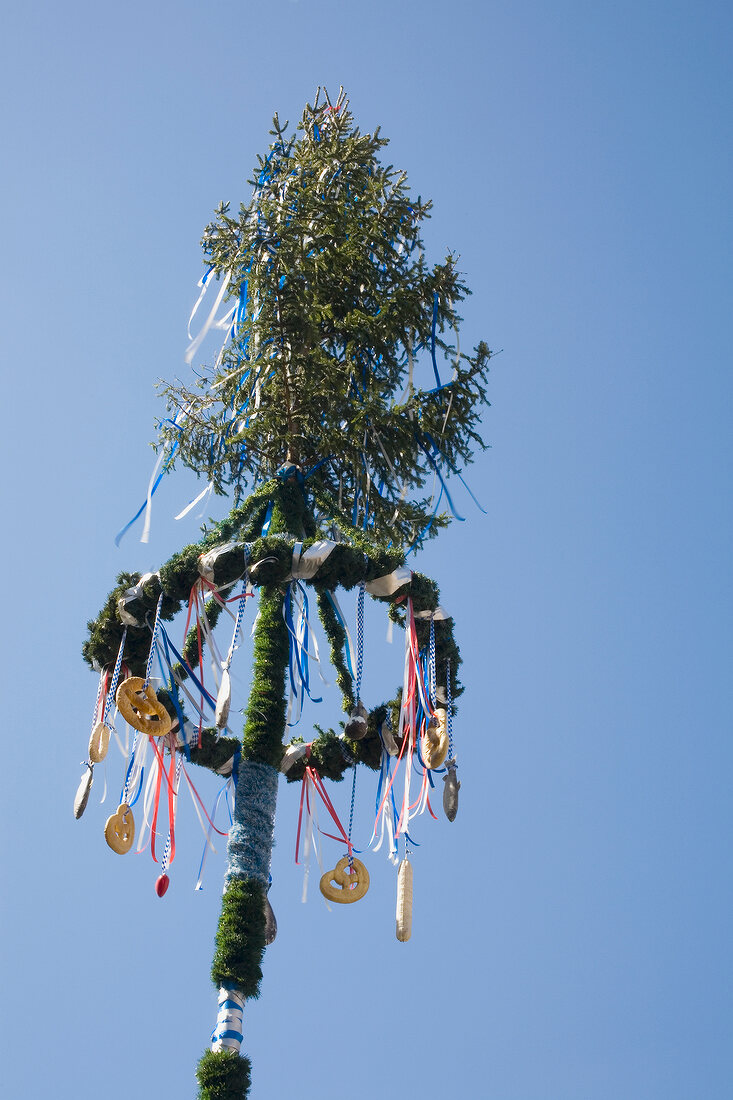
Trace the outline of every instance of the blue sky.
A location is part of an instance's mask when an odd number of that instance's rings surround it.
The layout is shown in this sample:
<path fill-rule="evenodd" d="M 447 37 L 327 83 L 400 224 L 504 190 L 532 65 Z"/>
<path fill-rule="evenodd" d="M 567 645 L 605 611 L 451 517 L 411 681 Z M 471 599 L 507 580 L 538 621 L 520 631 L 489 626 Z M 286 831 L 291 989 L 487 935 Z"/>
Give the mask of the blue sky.
<path fill-rule="evenodd" d="M 730 541 L 731 13 L 724 3 L 342 3 L 300 0 L 257 5 L 33 3 L 7 5 L 2 52 L 4 170 L 0 176 L 4 390 L 6 759 L 0 817 L 5 839 L 2 1014 L 4 1080 L 9 1097 L 194 1096 L 193 1070 L 216 1018 L 209 970 L 224 860 L 211 856 L 204 891 L 193 893 L 201 843 L 190 803 L 181 807 L 181 846 L 168 896 L 159 901 L 148 856 L 117 858 L 104 846 L 98 786 L 80 823 L 71 814 L 96 686 L 78 651 L 119 570 L 154 568 L 196 535 L 196 522 L 171 520 L 191 494 L 191 481 L 177 475 L 160 489 L 150 545 L 111 540 L 139 503 L 150 473 L 156 378 L 184 374 L 185 327 L 201 268 L 198 238 L 220 199 L 240 200 L 274 112 L 294 120 L 318 84 L 345 85 L 361 128 L 383 127 L 390 158 L 436 206 L 425 238 L 434 259 L 455 248 L 474 294 L 465 306 L 464 344 L 485 338 L 496 351 L 484 432 L 491 446 L 467 478 L 489 514 L 472 509 L 419 558 L 455 619 L 466 687 L 456 728 L 462 791 L 457 822 L 425 823 L 415 864 L 415 930 L 408 946 L 394 941 L 394 874 L 381 854 L 370 858 L 373 887 L 364 903 L 328 914 L 315 896 L 303 907 L 293 855 L 298 790 L 281 790 L 271 897 L 281 929 L 266 958 L 262 997 L 246 1011 L 244 1048 L 254 1060 L 254 1100 L 292 1094 L 322 1098 L 415 1095 L 517 1100 L 723 1100 L 731 1091 Z M 367 627 L 366 685 L 380 701 L 399 679 L 400 642 L 388 648 L 378 615 Z M 374 789 L 360 776 L 358 815 L 366 831 Z"/>

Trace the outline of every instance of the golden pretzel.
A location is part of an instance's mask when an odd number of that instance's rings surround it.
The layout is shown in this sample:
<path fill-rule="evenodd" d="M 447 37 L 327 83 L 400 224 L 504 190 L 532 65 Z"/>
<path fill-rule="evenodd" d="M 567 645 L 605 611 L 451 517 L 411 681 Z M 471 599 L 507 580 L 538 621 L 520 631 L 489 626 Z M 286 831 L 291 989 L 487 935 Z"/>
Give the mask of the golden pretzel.
<path fill-rule="evenodd" d="M 116 704 L 121 714 L 130 725 L 151 737 L 159 737 L 169 733 L 171 726 L 171 718 L 162 702 L 157 699 L 154 689 L 149 684 L 145 689 L 143 677 L 129 677 L 119 685 L 116 695 Z"/>
<path fill-rule="evenodd" d="M 362 898 L 368 890 L 370 882 L 369 874 L 363 863 L 357 859 L 353 859 L 351 873 L 349 873 L 349 857 L 343 857 L 337 864 L 334 870 L 326 873 L 321 877 L 319 885 L 321 893 L 329 900 L 338 903 L 352 903 Z"/>
<path fill-rule="evenodd" d="M 105 827 L 105 839 L 109 847 L 118 854 L 125 854 L 130 850 L 134 842 L 135 826 L 132 811 L 128 804 L 122 803 L 116 812 L 107 821 Z"/>
<path fill-rule="evenodd" d="M 422 744 L 422 755 L 426 768 L 435 769 L 441 766 L 447 756 L 449 745 L 447 730 L 446 711 L 438 708 L 435 713 L 435 726 L 432 718 L 429 723 Z"/>
<path fill-rule="evenodd" d="M 110 735 L 109 728 L 102 722 L 98 722 L 91 734 L 88 751 L 89 760 L 93 763 L 98 763 L 102 761 L 107 754 L 109 745 Z"/>

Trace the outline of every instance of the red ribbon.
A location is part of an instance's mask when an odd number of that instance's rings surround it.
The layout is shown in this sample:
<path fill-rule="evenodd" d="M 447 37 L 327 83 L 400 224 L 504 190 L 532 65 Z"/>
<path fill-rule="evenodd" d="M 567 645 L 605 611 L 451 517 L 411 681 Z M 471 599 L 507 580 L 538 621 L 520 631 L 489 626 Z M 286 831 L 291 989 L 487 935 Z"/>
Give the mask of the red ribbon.
<path fill-rule="evenodd" d="M 353 855 L 353 846 L 340 821 L 334 806 L 324 786 L 323 781 L 316 769 L 310 765 L 306 765 L 302 782 L 295 852 L 295 863 L 299 865 L 300 838 L 301 834 L 304 802 L 309 816 L 311 812 L 310 797 L 308 786 L 309 782 L 313 784 L 314 789 L 319 796 L 336 826 L 339 835 L 330 834 L 319 828 L 321 835 L 346 844 L 350 860 Z M 306 747 L 306 760 L 310 759 L 311 742 Z"/>

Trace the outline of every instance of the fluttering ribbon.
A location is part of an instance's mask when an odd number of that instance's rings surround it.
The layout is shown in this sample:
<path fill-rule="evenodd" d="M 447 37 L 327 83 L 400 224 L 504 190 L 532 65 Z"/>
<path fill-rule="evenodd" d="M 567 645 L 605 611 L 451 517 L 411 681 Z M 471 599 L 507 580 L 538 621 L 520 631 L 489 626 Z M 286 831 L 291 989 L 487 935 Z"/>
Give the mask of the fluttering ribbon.
<path fill-rule="evenodd" d="M 165 447 L 162 448 L 154 466 L 149 483 L 146 498 L 133 517 L 123 526 L 114 539 L 115 545 L 119 547 L 122 538 L 145 511 L 145 517 L 143 531 L 140 542 L 147 543 L 149 539 L 152 505 L 152 498 L 159 486 L 165 474 L 172 464 L 179 446 L 184 420 L 188 412 L 188 406 L 185 410 L 178 410 L 173 420 L 166 421 L 179 431 L 179 436 L 173 443 L 166 457 Z"/>
<path fill-rule="evenodd" d="M 390 775 L 388 766 L 384 777 L 380 775 L 379 793 L 383 792 L 378 806 L 373 833 L 374 839 L 378 828 L 385 828 L 384 816 L 386 803 L 392 792 L 400 767 L 404 763 L 403 791 L 394 832 L 395 840 L 405 833 L 411 818 L 424 812 L 426 807 L 432 815 L 428 797 L 428 772 L 419 756 L 419 738 L 427 722 L 434 714 L 420 658 L 412 599 L 408 598 L 406 611 L 405 632 L 405 658 L 402 699 L 400 710 L 398 737 L 400 749 L 394 768 Z M 419 767 L 415 768 L 422 776 L 418 798 L 411 802 L 411 781 L 416 756 Z"/>
<path fill-rule="evenodd" d="M 231 276 L 231 271 L 227 271 L 222 280 L 219 291 L 211 310 L 197 336 L 192 339 L 184 355 L 184 359 L 187 364 L 191 363 L 195 355 L 213 324 L 218 310 L 227 289 Z M 189 332 L 191 321 L 208 287 L 204 285 L 189 322 Z"/>
<path fill-rule="evenodd" d="M 215 824 L 216 816 L 221 801 L 223 800 L 228 812 L 230 827 L 233 821 L 232 808 L 230 799 L 234 798 L 235 784 L 233 776 L 228 777 L 223 785 L 217 793 L 209 820 L 208 831 L 205 827 L 198 808 L 194 800 L 194 806 L 205 837 L 205 841 L 196 881 L 195 890 L 199 891 L 203 889 L 203 877 L 207 856 L 209 851 L 217 852 L 211 840 L 213 831 L 217 831 L 221 835 L 226 835 L 216 828 Z M 195 795 L 191 792 L 192 800 Z"/>
<path fill-rule="evenodd" d="M 353 643 L 349 628 L 334 592 L 326 589 L 326 596 L 340 625 L 344 632 L 346 640 L 345 653 L 346 665 L 353 681 L 356 677 L 356 661 Z"/>
<path fill-rule="evenodd" d="M 307 844 L 306 851 L 309 858 L 311 846 L 316 849 L 321 869 L 323 867 L 317 842 L 317 833 L 344 844 L 349 858 L 352 861 L 354 852 L 359 852 L 353 846 L 350 839 L 341 822 L 319 774 L 312 765 L 306 764 L 302 781 L 298 823 L 296 836 L 295 859 L 296 864 L 300 864 L 300 841 L 303 828 L 304 808 L 307 816 L 305 835 Z M 337 830 L 338 835 L 326 832 L 315 825 L 315 810 L 316 796 L 322 801 Z M 304 880 L 303 900 L 306 901 L 308 868 L 307 865 Z M 310 759 L 310 745 L 308 745 L 306 759 Z"/>
<path fill-rule="evenodd" d="M 289 670 L 290 692 L 287 723 L 290 727 L 299 721 L 306 694 L 313 702 L 322 702 L 322 697 L 312 696 L 310 684 L 309 658 L 316 661 L 320 669 L 320 657 L 316 639 L 309 624 L 308 613 L 309 608 L 307 592 L 304 586 L 297 580 L 292 580 L 288 587 L 283 605 L 283 617 L 288 631 L 289 641 Z M 294 703 L 297 716 L 294 722 L 290 721 L 291 708 Z M 309 646 L 312 639 L 314 653 L 310 653 Z M 293 612 L 293 607 L 297 608 L 297 622 Z"/>

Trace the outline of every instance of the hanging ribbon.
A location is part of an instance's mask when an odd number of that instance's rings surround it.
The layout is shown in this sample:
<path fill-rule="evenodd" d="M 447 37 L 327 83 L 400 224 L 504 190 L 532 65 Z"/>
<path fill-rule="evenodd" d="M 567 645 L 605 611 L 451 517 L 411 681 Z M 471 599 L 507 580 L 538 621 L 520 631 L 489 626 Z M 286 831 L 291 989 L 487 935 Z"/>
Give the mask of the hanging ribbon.
<path fill-rule="evenodd" d="M 326 596 L 346 637 L 345 656 L 348 670 L 353 681 L 355 677 L 356 662 L 353 643 L 347 623 L 339 604 L 334 593 L 326 589 Z"/>
<path fill-rule="evenodd" d="M 205 841 L 197 876 L 195 890 L 199 891 L 203 889 L 203 877 L 206 860 L 210 850 L 216 852 L 211 838 L 214 831 L 219 832 L 214 824 L 220 803 L 223 799 L 228 814 L 230 828 L 233 822 L 232 805 L 230 800 L 234 798 L 235 784 L 232 774 L 225 782 L 217 794 L 215 800 L 209 820 L 208 831 L 204 825 L 200 812 L 194 800 L 194 806 L 205 837 Z"/>
<path fill-rule="evenodd" d="M 302 789 L 296 841 L 295 862 L 299 864 L 299 852 L 302 823 L 304 798 L 307 806 L 310 795 L 307 780 L 323 803 L 337 830 L 338 836 L 319 829 L 322 835 L 343 843 L 346 847 L 349 857 L 353 858 L 353 853 L 359 851 L 354 848 L 341 822 L 319 774 L 313 766 L 307 764 L 305 768 Z"/>
<path fill-rule="evenodd" d="M 212 325 L 231 278 L 231 271 L 227 271 L 222 280 L 218 295 L 207 318 L 197 336 L 191 340 L 184 356 L 185 363 L 190 364 Z M 194 309 L 194 313 L 196 311 L 203 295 L 202 293 Z"/>
<path fill-rule="evenodd" d="M 188 407 L 184 410 L 178 410 L 173 420 L 168 422 L 180 432 L 178 438 L 174 441 L 166 459 L 164 447 L 157 459 L 151 476 L 145 500 L 133 517 L 124 526 L 115 537 L 114 542 L 117 547 L 126 533 L 145 511 L 145 517 L 143 531 L 140 542 L 147 543 L 149 538 L 152 504 L 152 498 L 165 474 L 172 464 L 179 446 L 183 426 L 182 422 L 188 413 Z"/>
<path fill-rule="evenodd" d="M 283 617 L 287 627 L 289 636 L 289 659 L 290 701 L 288 707 L 288 725 L 295 725 L 299 720 L 306 694 L 314 702 L 321 702 L 323 698 L 312 696 L 310 688 L 309 657 L 320 665 L 320 658 L 316 639 L 311 630 L 308 617 L 308 600 L 306 588 L 298 581 L 294 580 L 289 585 L 283 605 Z M 294 723 L 289 721 L 292 702 L 296 704 L 297 716 Z M 297 608 L 297 623 L 293 618 L 293 605 Z M 309 647 L 311 636 L 314 652 L 310 654 Z"/>

